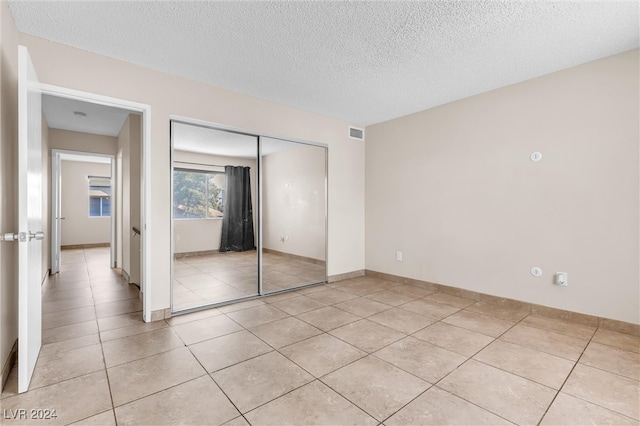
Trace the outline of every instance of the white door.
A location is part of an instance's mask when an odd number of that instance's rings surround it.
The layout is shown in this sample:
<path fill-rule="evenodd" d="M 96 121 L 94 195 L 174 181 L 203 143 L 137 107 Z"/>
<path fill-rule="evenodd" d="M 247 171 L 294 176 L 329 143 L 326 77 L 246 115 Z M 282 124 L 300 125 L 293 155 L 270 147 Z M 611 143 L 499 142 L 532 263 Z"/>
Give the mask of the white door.
<path fill-rule="evenodd" d="M 18 388 L 19 393 L 27 392 L 41 346 L 41 314 L 42 252 L 42 205 L 41 98 L 41 89 L 32 63 L 27 50 L 24 46 L 19 46 L 18 77 L 18 115 L 19 119 L 18 194 L 19 283 Z"/>
<path fill-rule="evenodd" d="M 60 253 L 61 245 L 60 241 L 61 235 L 61 225 L 63 218 L 61 215 L 61 205 L 60 201 L 61 197 L 61 159 L 60 154 L 53 150 L 52 154 L 51 169 L 51 230 L 50 234 L 51 240 L 50 250 L 51 274 L 58 274 L 60 267 Z"/>

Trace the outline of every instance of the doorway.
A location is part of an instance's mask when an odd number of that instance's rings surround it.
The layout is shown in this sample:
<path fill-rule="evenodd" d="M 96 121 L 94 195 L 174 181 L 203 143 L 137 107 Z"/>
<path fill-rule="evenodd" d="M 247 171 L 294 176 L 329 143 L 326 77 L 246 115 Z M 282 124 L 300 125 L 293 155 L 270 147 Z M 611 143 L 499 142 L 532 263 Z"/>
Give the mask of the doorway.
<path fill-rule="evenodd" d="M 134 152 L 129 152 L 123 156 L 119 154 L 117 162 L 114 153 L 109 153 L 111 166 L 111 180 L 109 185 L 116 209 L 118 208 L 117 199 L 124 191 L 119 191 L 117 177 L 119 173 L 115 163 L 128 161 L 138 173 L 138 179 L 133 181 L 131 192 L 123 195 L 137 201 L 137 216 L 141 219 L 136 223 L 116 220 L 120 215 L 111 215 L 110 238 L 110 267 L 121 266 L 118 262 L 124 249 L 120 242 L 128 237 L 139 245 L 132 250 L 139 252 L 139 258 L 135 283 L 141 288 L 143 304 L 143 321 L 151 322 L 151 288 L 145 284 L 150 266 L 148 244 L 148 233 L 149 227 L 145 220 L 145 213 L 148 209 L 149 203 L 150 169 L 150 106 L 133 102 L 46 84 L 41 84 L 42 96 L 55 99 L 61 103 L 81 104 L 91 112 L 77 111 L 84 114 L 75 114 L 75 110 L 70 111 L 81 119 L 86 119 L 93 111 L 101 109 L 110 113 L 119 112 L 130 117 L 136 117 L 138 122 L 139 148 Z M 52 233 L 51 262 L 52 266 L 59 261 L 60 225 L 63 215 L 52 210 Z M 80 145 L 72 145 L 72 149 L 60 151 L 73 151 L 69 154 L 87 151 Z M 55 187 L 54 158 L 52 153 L 52 196 Z M 127 230 L 118 228 L 119 223 L 128 225 Z M 57 227 L 57 238 L 53 238 L 54 231 Z M 58 255 L 57 260 L 53 258 L 55 251 Z M 104 181 L 97 183 L 104 186 Z M 105 153 L 97 152 L 98 156 Z M 92 150 L 92 156 L 97 153 Z"/>
<path fill-rule="evenodd" d="M 61 252 L 62 247 L 76 248 L 92 246 L 97 247 L 107 243 L 109 247 L 109 264 L 111 268 L 117 267 L 116 227 L 117 209 L 114 209 L 116 197 L 116 167 L 114 155 L 64 150 L 53 148 L 51 154 L 51 275 L 60 272 Z M 68 185 L 63 188 L 63 181 Z"/>

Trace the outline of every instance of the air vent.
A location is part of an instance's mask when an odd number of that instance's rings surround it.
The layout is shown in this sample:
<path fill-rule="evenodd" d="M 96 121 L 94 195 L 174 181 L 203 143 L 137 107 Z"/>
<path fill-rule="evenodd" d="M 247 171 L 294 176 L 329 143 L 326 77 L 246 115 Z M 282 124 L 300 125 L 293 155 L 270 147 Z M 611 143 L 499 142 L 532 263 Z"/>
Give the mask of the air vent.
<path fill-rule="evenodd" d="M 360 141 L 364 140 L 364 129 L 357 128 L 349 126 L 349 137 L 353 139 L 362 140 Z"/>

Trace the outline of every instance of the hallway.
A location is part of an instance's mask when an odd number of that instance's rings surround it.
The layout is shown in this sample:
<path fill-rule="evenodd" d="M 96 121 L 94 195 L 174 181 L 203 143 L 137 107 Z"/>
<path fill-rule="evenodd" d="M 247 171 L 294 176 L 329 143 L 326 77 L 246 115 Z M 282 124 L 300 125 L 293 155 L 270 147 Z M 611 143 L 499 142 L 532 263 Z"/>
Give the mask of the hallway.
<path fill-rule="evenodd" d="M 98 425 L 158 424 L 369 424 L 373 425 L 430 424 L 636 424 L 640 418 L 640 337 L 535 315 L 516 305 L 495 305 L 365 276 L 146 324 L 141 321 L 141 304 L 136 287 L 125 284 L 119 275 L 108 267 L 108 248 L 63 251 L 62 273 L 51 279 L 43 298 L 43 345 L 29 392 L 17 396 L 15 369 L 2 394 L 3 424 L 91 424 Z M 11 418 L 22 409 L 55 410 L 56 418 L 48 420 Z"/>

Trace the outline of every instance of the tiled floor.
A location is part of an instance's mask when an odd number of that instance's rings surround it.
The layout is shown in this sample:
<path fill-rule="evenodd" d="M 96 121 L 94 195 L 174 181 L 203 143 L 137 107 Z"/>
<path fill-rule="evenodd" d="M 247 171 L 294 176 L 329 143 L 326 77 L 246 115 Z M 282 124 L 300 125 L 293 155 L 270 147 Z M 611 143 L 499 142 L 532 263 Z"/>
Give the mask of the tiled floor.
<path fill-rule="evenodd" d="M 21 409 L 56 409 L 56 421 L 32 420 L 34 424 L 245 424 L 369 424 L 373 425 L 430 424 L 638 424 L 640 420 L 640 338 L 623 334 L 531 315 L 521 309 L 482 303 L 392 282 L 363 277 L 146 324 L 142 323 L 137 293 L 106 267 L 107 254 L 98 249 L 64 253 L 64 272 L 54 279 L 44 298 L 44 344 L 29 393 L 15 395 L 15 375 L 2 394 L 3 424 L 21 424 L 30 422 L 6 419 Z"/>
<path fill-rule="evenodd" d="M 176 258 L 174 262 L 173 310 L 178 311 L 227 301 L 258 294 L 258 271 L 256 250 L 244 252 L 229 252 Z M 263 291 L 266 293 L 324 281 L 326 280 L 325 266 L 300 258 L 295 259 L 271 252 L 264 252 L 263 257 Z"/>

